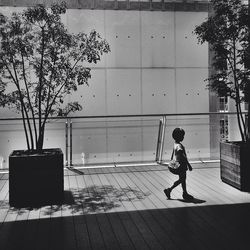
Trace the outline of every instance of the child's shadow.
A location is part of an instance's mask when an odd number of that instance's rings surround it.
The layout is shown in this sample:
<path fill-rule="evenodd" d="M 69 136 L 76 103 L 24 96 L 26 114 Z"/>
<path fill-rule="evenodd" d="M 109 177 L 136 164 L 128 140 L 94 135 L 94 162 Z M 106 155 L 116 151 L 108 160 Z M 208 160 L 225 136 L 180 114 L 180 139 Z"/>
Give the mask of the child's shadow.
<path fill-rule="evenodd" d="M 193 199 L 169 199 L 172 200 L 176 200 L 186 203 L 201 204 L 207 202 L 204 200 L 198 199 L 194 197 Z"/>

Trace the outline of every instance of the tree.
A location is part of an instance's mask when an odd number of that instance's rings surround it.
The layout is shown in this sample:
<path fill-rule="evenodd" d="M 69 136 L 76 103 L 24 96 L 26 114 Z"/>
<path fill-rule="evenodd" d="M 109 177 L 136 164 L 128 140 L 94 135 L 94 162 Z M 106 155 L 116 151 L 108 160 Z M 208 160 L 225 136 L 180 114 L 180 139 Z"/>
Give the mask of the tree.
<path fill-rule="evenodd" d="M 250 53 L 250 47 L 249 43 L 250 33 L 250 18 L 248 4 L 243 4 L 241 0 L 211 0 L 213 11 L 212 15 L 204 22 L 195 28 L 194 32 L 197 36 L 199 43 L 209 42 L 214 55 L 213 62 L 214 73 L 207 79 L 209 82 L 208 87 L 215 92 L 221 97 L 229 97 L 233 99 L 236 107 L 238 124 L 243 143 L 250 140 L 250 67 L 249 63 Z M 245 123 L 241 105 L 244 102 L 248 103 L 248 124 Z"/>
<path fill-rule="evenodd" d="M 64 116 L 71 112 L 76 111 L 81 109 L 81 105 L 76 102 L 65 104 L 65 96 L 77 90 L 79 85 L 88 84 L 88 81 L 91 76 L 91 69 L 82 65 L 84 61 L 91 63 L 97 63 L 103 54 L 110 51 L 109 44 L 94 30 L 87 34 L 81 32 L 77 34 L 70 34 L 64 25 L 61 20 L 61 15 L 66 14 L 66 3 L 59 4 L 53 4 L 51 8 L 47 8 L 43 5 L 39 5 L 25 10 L 21 13 L 13 13 L 9 18 L 0 13 L 0 82 L 0 105 L 15 109 L 17 112 L 21 113 L 28 151 L 35 151 L 42 152 L 43 147 L 45 127 L 49 117 L 58 115 Z"/>

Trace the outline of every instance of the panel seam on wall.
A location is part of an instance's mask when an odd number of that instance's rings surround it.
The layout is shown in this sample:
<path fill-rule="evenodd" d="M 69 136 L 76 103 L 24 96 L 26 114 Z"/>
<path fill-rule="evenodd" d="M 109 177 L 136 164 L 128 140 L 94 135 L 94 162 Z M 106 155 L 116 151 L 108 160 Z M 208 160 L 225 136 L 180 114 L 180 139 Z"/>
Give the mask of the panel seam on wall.
<path fill-rule="evenodd" d="M 175 94 L 175 111 L 173 112 L 177 113 L 178 108 L 177 107 L 177 103 L 178 105 L 177 100 L 177 74 L 176 69 L 177 71 L 176 66 L 176 52 L 177 54 L 176 47 L 176 12 L 174 12 L 174 78 Z"/>
<path fill-rule="evenodd" d="M 143 71 L 142 64 L 142 18 L 141 11 L 139 11 L 139 19 L 140 39 L 140 95 L 141 101 L 140 99 L 141 110 L 141 114 L 145 113 L 144 112 L 143 107 L 143 93 L 142 76 L 142 69 Z M 143 122 L 141 118 L 141 160 L 143 160 Z"/>
<path fill-rule="evenodd" d="M 105 78 L 104 82 L 105 80 L 104 86 L 105 84 L 105 94 L 104 92 L 105 98 L 105 115 L 108 115 L 108 110 L 107 93 L 107 68 L 108 70 L 107 65 L 107 55 L 105 55 L 105 67 L 104 72 Z M 107 120 L 105 120 L 105 124 L 106 128 L 105 127 L 106 139 L 106 147 L 105 151 L 106 155 L 106 160 L 108 157 L 108 124 Z M 107 11 L 103 10 L 104 20 L 104 35 L 105 39 L 107 39 L 106 24 L 106 12 Z"/>

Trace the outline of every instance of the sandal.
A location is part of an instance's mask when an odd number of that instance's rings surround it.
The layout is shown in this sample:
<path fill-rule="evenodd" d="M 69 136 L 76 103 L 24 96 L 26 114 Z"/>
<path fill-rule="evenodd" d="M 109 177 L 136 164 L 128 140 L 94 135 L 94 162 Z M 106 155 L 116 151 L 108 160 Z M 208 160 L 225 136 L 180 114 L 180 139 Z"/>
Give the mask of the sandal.
<path fill-rule="evenodd" d="M 164 189 L 164 192 L 168 199 L 171 199 L 170 192 L 171 194 L 171 191 L 169 187 L 168 189 Z"/>

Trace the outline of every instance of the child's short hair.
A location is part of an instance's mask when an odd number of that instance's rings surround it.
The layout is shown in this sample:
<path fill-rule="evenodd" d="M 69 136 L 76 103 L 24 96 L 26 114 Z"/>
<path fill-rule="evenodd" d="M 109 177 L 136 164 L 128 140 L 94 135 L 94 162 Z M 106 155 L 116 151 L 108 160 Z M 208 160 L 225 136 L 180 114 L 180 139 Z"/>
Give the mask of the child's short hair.
<path fill-rule="evenodd" d="M 181 128 L 175 128 L 172 133 L 172 136 L 175 141 L 179 141 L 182 140 L 185 134 L 185 131 Z"/>

